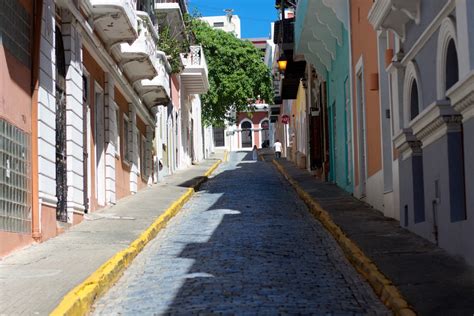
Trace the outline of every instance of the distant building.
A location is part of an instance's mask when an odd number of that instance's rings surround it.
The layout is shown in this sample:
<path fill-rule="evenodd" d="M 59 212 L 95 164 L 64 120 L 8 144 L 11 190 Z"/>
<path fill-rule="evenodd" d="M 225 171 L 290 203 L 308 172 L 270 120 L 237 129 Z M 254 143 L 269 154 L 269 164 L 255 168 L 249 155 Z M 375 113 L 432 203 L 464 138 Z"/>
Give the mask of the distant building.
<path fill-rule="evenodd" d="M 206 22 L 210 24 L 213 28 L 222 30 L 229 33 L 234 33 L 237 38 L 241 38 L 241 26 L 240 19 L 237 15 L 233 15 L 231 13 L 221 16 L 214 16 L 202 17 L 201 19 Z"/>

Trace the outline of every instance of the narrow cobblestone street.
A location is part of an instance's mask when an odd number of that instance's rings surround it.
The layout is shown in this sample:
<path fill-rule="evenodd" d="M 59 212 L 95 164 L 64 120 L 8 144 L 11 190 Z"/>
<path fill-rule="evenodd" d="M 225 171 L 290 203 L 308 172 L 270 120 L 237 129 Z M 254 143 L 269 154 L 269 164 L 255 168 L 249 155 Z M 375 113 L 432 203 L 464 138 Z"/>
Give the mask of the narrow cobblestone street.
<path fill-rule="evenodd" d="M 251 161 L 251 154 L 240 152 L 231 154 L 228 163 L 222 165 L 215 174 L 187 204 L 162 232 L 145 248 L 113 288 L 97 302 L 94 308 L 94 315 L 177 314 L 204 313 L 245 314 L 326 314 L 337 315 L 360 314 L 390 314 L 344 257 L 336 242 L 310 214 L 291 188 L 270 163 Z"/>

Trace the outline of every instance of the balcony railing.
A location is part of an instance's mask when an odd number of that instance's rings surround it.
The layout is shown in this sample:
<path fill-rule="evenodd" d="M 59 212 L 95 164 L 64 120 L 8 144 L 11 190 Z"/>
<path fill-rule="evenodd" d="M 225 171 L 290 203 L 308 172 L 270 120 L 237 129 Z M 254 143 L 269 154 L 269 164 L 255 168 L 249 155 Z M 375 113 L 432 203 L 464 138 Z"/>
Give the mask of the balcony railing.
<path fill-rule="evenodd" d="M 206 61 L 203 50 L 201 46 L 191 46 L 189 53 L 181 55 L 181 60 L 184 68 L 181 74 L 182 81 L 186 87 L 188 92 L 198 94 L 207 92 L 209 87 L 208 76 L 208 69 Z"/>
<path fill-rule="evenodd" d="M 277 44 L 293 44 L 294 42 L 294 25 L 295 19 L 293 18 L 289 18 L 291 19 L 285 19 L 276 21 L 274 25 L 274 43 Z"/>

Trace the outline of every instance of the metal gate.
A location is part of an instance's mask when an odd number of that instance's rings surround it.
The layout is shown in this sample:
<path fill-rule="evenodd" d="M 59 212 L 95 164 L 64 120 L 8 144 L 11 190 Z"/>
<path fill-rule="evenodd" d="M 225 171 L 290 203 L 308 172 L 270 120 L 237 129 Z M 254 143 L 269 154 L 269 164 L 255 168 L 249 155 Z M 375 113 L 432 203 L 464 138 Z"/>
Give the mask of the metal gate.
<path fill-rule="evenodd" d="M 66 69 L 64 49 L 61 32 L 57 26 L 56 28 L 56 46 L 55 50 L 56 56 L 56 192 L 57 202 L 56 217 L 58 221 L 67 222 L 67 171 L 66 132 Z"/>

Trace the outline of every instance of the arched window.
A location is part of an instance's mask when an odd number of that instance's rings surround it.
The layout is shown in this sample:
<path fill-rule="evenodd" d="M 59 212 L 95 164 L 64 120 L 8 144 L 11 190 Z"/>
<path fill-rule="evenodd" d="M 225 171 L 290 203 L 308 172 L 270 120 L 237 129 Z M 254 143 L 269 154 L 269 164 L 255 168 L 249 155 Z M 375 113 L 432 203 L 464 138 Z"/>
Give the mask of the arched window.
<path fill-rule="evenodd" d="M 437 52 L 436 61 L 437 59 L 437 98 L 440 100 L 446 99 L 446 91 L 459 81 L 459 68 L 457 50 L 458 44 L 457 46 L 456 23 L 451 17 L 446 17 L 441 24 L 438 35 Z"/>
<path fill-rule="evenodd" d="M 419 102 L 418 85 L 416 80 L 413 80 L 411 85 L 410 98 L 410 120 L 413 120 L 419 113 Z"/>
<path fill-rule="evenodd" d="M 445 82 L 446 90 L 450 89 L 459 79 L 459 72 L 457 52 L 455 43 L 453 39 L 450 39 L 448 46 L 446 55 L 445 72 Z"/>
<path fill-rule="evenodd" d="M 404 116 L 403 114 L 404 122 L 403 127 L 409 127 L 411 121 L 421 112 L 423 105 L 422 101 L 423 97 L 419 89 L 421 86 L 419 71 L 415 61 L 412 61 L 408 63 L 405 73 L 405 76 L 403 90 Z"/>
<path fill-rule="evenodd" d="M 244 121 L 243 123 L 242 121 L 241 128 L 242 129 L 251 129 L 251 127 L 252 127 L 250 122 L 246 121 Z"/>

